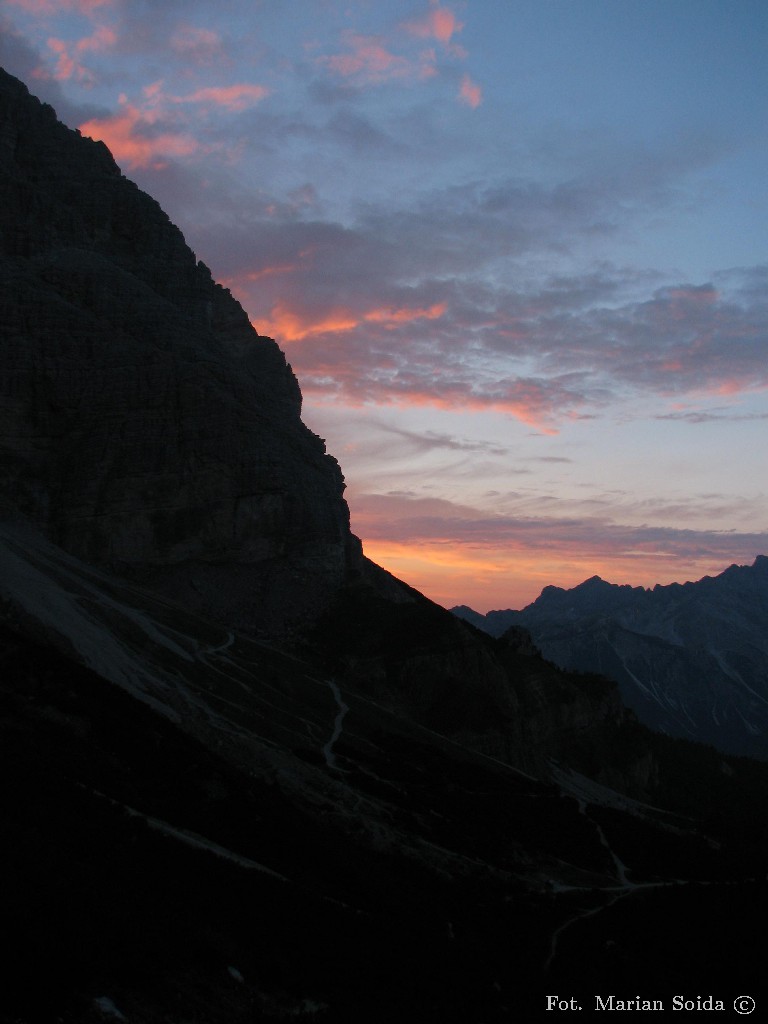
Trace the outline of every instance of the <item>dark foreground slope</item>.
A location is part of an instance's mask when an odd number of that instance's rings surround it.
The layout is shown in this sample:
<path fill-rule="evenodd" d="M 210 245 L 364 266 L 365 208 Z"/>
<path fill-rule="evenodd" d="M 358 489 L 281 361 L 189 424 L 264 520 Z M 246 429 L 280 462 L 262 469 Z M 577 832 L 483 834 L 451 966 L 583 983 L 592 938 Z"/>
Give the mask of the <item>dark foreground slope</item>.
<path fill-rule="evenodd" d="M 2 1024 L 114 1021 L 231 1024 L 258 1021 L 508 1021 L 552 991 L 749 992 L 761 965 L 750 927 L 763 920 L 768 778 L 763 766 L 650 734 L 622 707 L 615 687 L 598 677 L 570 675 L 543 661 L 522 636 L 496 641 L 468 627 L 364 559 L 348 527 L 339 468 L 300 421 L 298 387 L 275 344 L 254 334 L 243 311 L 195 259 L 157 206 L 122 177 L 104 148 L 69 132 L 18 83 L 0 77 L 0 171 L 7 200 L 0 211 L 2 429 L 0 444 L 0 731 L 2 922 L 11 943 L 0 1006 Z"/>
<path fill-rule="evenodd" d="M 3 922 L 13 946 L 0 1020 L 87 1022 L 109 1019 L 113 1007 L 134 1023 L 185 1020 L 225 1024 L 291 1019 L 339 1022 L 409 1020 L 508 1021 L 524 1010 L 542 1010 L 545 993 L 625 991 L 655 993 L 752 991 L 762 968 L 762 949 L 753 939 L 765 915 L 766 769 L 663 738 L 653 741 L 636 727 L 616 737 L 615 764 L 652 748 L 655 763 L 654 806 L 629 799 L 560 763 L 549 782 L 536 779 L 383 708 L 305 663 L 95 571 L 22 530 L 5 528 L 0 549 L 4 625 L 0 633 Z"/>
<path fill-rule="evenodd" d="M 711 744 L 727 752 L 768 759 L 768 557 L 758 556 L 752 566 L 732 566 L 716 577 L 706 577 L 698 582 L 646 588 L 614 585 L 595 577 L 570 590 L 547 586 L 536 601 L 521 611 L 493 611 L 483 618 L 464 608 L 455 612 L 493 635 L 500 635 L 512 624 L 528 629 L 544 655 L 564 669 L 600 673 L 618 681 L 623 701 L 650 727 Z"/>

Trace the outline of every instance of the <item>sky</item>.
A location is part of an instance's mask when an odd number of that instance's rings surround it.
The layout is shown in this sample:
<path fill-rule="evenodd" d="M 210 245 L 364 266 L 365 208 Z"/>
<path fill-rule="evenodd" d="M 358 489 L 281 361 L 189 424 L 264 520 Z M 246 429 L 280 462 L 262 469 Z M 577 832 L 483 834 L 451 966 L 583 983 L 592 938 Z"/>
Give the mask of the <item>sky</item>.
<path fill-rule="evenodd" d="M 258 332 L 276 338 L 301 382 L 304 419 L 343 466 L 352 525 L 368 556 L 446 607 L 464 603 L 480 611 L 525 606 L 547 585 L 570 587 L 595 574 L 613 582 L 647 586 L 699 579 L 768 552 L 768 192 L 768 4 L 760 0 L 220 0 L 4 0 L 0 5 L 0 63 L 83 134 L 106 142 L 125 175 L 158 200 L 200 258 L 243 305 Z"/>

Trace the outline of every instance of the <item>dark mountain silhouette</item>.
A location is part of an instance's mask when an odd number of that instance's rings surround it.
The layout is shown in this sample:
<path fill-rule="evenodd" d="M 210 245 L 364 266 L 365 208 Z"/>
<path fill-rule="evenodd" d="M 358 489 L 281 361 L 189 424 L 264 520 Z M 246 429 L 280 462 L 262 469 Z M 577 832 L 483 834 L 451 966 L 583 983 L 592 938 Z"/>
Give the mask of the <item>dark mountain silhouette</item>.
<path fill-rule="evenodd" d="M 543 1007 L 546 992 L 636 991 L 751 990 L 763 958 L 748 929 L 764 920 L 768 768 L 647 731 L 622 704 L 616 686 L 601 677 L 568 673 L 543 660 L 520 630 L 496 640 L 461 622 L 367 560 L 349 529 L 340 468 L 301 421 L 299 388 L 275 342 L 257 335 L 234 298 L 214 283 L 156 204 L 122 176 L 104 147 L 64 128 L 17 80 L 0 73 L 0 223 L 2 428 L 0 435 L 0 756 L 4 933 L 10 940 L 0 1022 L 192 1021 L 217 1024 L 288 1020 L 500 1022 Z"/>
<path fill-rule="evenodd" d="M 623 702 L 646 724 L 669 734 L 708 743 L 729 753 L 768 758 L 768 557 L 758 556 L 752 566 L 733 565 L 719 575 L 689 583 L 650 588 L 611 585 L 596 576 L 569 590 L 546 586 L 538 600 L 521 611 L 494 611 L 483 617 L 465 608 L 453 609 L 456 614 L 493 635 L 500 635 L 513 625 L 527 629 L 544 656 L 564 669 L 600 673 L 618 681 Z"/>

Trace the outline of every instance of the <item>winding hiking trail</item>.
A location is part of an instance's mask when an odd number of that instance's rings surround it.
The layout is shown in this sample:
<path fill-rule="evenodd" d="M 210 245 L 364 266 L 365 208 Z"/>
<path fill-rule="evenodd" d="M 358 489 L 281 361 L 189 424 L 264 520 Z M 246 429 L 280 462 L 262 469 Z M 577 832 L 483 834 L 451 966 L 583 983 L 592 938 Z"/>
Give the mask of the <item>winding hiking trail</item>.
<path fill-rule="evenodd" d="M 328 684 L 334 696 L 338 709 L 334 724 L 332 735 L 328 741 L 323 747 L 323 753 L 327 766 L 333 770 L 340 770 L 333 752 L 333 747 L 338 740 L 342 732 L 344 718 L 349 710 L 348 705 L 343 701 L 339 687 L 334 681 L 329 680 Z"/>

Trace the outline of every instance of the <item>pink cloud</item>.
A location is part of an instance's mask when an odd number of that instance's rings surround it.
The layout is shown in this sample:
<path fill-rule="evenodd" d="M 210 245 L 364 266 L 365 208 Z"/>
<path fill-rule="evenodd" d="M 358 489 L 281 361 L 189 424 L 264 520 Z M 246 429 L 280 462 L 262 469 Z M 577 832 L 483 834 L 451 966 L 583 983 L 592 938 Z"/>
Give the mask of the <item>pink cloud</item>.
<path fill-rule="evenodd" d="M 394 329 L 402 324 L 420 319 L 435 320 L 446 312 L 446 303 L 438 303 L 426 308 L 402 308 L 376 307 L 363 312 L 356 312 L 341 307 L 319 313 L 313 313 L 290 308 L 282 301 L 274 306 L 268 319 L 258 322 L 257 329 L 278 339 L 282 343 L 298 342 L 311 337 L 348 332 L 366 323 L 379 324 L 385 329 Z"/>
<path fill-rule="evenodd" d="M 480 86 L 473 82 L 469 76 L 465 74 L 462 79 L 459 94 L 459 100 L 474 109 L 478 107 L 482 101 L 482 90 Z"/>
<path fill-rule="evenodd" d="M 143 111 L 121 98 L 121 107 L 118 113 L 104 118 L 95 118 L 81 124 L 79 128 L 83 135 L 102 141 L 106 144 L 117 161 L 131 168 L 163 168 L 169 156 L 188 156 L 198 150 L 200 144 L 190 135 L 168 131 L 158 131 L 153 128 L 159 117 L 152 111 Z"/>
<path fill-rule="evenodd" d="M 57 54 L 57 61 L 53 76 L 56 80 L 63 81 L 75 77 L 81 77 L 85 74 L 85 70 L 78 66 L 75 60 L 69 55 L 66 43 L 62 40 L 55 38 L 49 38 L 47 41 L 48 48 Z"/>
<path fill-rule="evenodd" d="M 269 95 L 269 90 L 264 86 L 253 84 L 242 83 L 229 86 L 207 87 L 199 89 L 189 95 L 177 97 L 171 97 L 172 101 L 178 103 L 208 103 L 222 107 L 233 112 L 240 112 L 257 103 Z"/>
<path fill-rule="evenodd" d="M 183 95 L 166 94 L 163 90 L 164 80 L 158 80 L 144 87 L 142 91 L 149 104 L 155 111 L 151 116 L 152 120 L 156 120 L 158 116 L 156 112 L 165 104 L 193 104 L 210 105 L 236 112 L 244 110 L 265 98 L 271 92 L 265 86 L 249 83 L 240 83 L 228 86 L 220 86 L 202 87 L 189 94 Z"/>
<path fill-rule="evenodd" d="M 125 96 L 121 96 L 119 110 L 114 114 L 101 118 L 94 118 L 78 126 L 82 134 L 105 142 L 117 161 L 132 169 L 150 167 L 156 170 L 165 168 L 169 158 L 190 156 L 203 150 L 207 152 L 220 147 L 212 146 L 205 147 L 189 132 L 174 129 L 168 113 L 169 105 L 192 104 L 208 104 L 233 112 L 239 112 L 258 102 L 269 93 L 264 86 L 243 83 L 230 86 L 206 87 L 184 96 L 172 96 L 164 93 L 162 79 L 143 87 L 144 103 L 140 106 L 130 103 Z"/>
<path fill-rule="evenodd" d="M 92 51 L 100 51 L 108 48 L 114 45 L 117 40 L 116 33 L 110 28 L 106 26 L 100 26 L 89 36 L 79 40 L 76 44 L 76 48 L 78 52 Z"/>
<path fill-rule="evenodd" d="M 410 34 L 422 38 L 434 38 L 447 47 L 453 35 L 461 31 L 464 26 L 457 19 L 453 12 L 446 8 L 435 7 L 423 17 L 404 24 L 403 28 Z"/>
<path fill-rule="evenodd" d="M 394 78 L 409 77 L 413 72 L 413 67 L 409 61 L 388 51 L 377 37 L 360 35 L 352 31 L 346 31 L 342 36 L 351 53 L 321 57 L 317 61 L 343 77 L 359 77 L 371 82 L 379 82 Z"/>
<path fill-rule="evenodd" d="M 89 52 L 98 52 L 109 48 L 114 45 L 117 39 L 116 33 L 111 29 L 105 26 L 100 26 L 89 36 L 82 38 L 71 44 L 54 37 L 47 39 L 48 46 L 57 56 L 57 62 L 53 77 L 60 81 L 68 80 L 74 78 L 83 82 L 93 81 L 93 73 L 78 60 L 80 55 Z"/>
<path fill-rule="evenodd" d="M 434 77 L 437 73 L 437 55 L 433 46 L 407 57 L 395 52 L 380 36 L 364 36 L 349 29 L 341 36 L 349 52 L 316 58 L 317 62 L 336 74 L 346 78 L 355 78 L 367 83 L 378 83 L 395 79 L 424 79 Z M 467 52 L 451 41 L 456 33 L 462 31 L 463 25 L 450 10 L 433 4 L 432 9 L 421 18 L 401 24 L 400 28 L 409 36 L 420 39 L 438 41 L 453 57 L 464 58 Z"/>
<path fill-rule="evenodd" d="M 360 317 L 342 309 L 327 311 L 321 314 L 310 315 L 290 308 L 283 302 L 279 302 L 274 305 L 268 318 L 263 318 L 253 325 L 262 334 L 266 334 L 275 338 L 282 344 L 296 342 L 312 336 L 350 331 L 360 323 Z"/>

